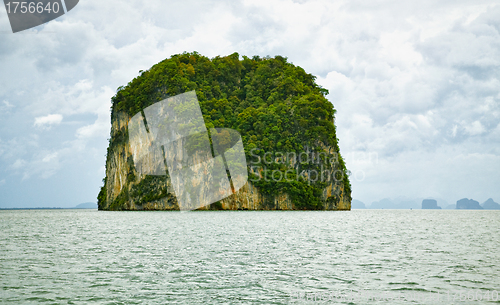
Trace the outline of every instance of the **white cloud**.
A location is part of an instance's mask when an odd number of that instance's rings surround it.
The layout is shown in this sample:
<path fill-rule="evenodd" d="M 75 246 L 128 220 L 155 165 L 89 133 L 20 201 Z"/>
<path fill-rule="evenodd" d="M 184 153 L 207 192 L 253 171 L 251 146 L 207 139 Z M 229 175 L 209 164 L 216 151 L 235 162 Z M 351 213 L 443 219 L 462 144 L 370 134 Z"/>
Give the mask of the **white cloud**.
<path fill-rule="evenodd" d="M 466 132 L 470 135 L 472 136 L 479 135 L 485 132 L 485 129 L 483 125 L 479 121 L 475 121 L 470 125 L 466 125 L 465 128 Z"/>
<path fill-rule="evenodd" d="M 6 116 L 10 114 L 12 109 L 14 108 L 14 105 L 9 102 L 10 101 L 4 100 L 0 104 L 0 116 Z"/>
<path fill-rule="evenodd" d="M 8 101 L 6 100 L 3 101 L 4 106 L 3 107 L 7 109 L 13 108 L 15 106 L 13 105 Z"/>
<path fill-rule="evenodd" d="M 54 160 L 58 157 L 58 153 L 56 152 L 48 154 L 44 157 L 43 156 L 42 162 L 48 163 Z"/>
<path fill-rule="evenodd" d="M 1 180 L 0 181 L 0 186 L 4 185 L 6 182 L 6 181 L 7 180 L 3 179 Z"/>
<path fill-rule="evenodd" d="M 61 169 L 61 163 L 60 159 L 61 155 L 61 151 L 51 151 L 41 150 L 38 154 L 31 156 L 31 160 L 24 160 L 18 159 L 11 168 L 15 169 L 18 173 L 22 174 L 22 179 L 26 180 L 32 177 L 46 179 L 51 177 Z"/>
<path fill-rule="evenodd" d="M 39 117 L 35 118 L 34 126 L 39 127 L 49 127 L 53 125 L 58 125 L 62 122 L 63 118 L 63 116 L 59 114 L 52 114 L 47 116 Z"/>
<path fill-rule="evenodd" d="M 26 161 L 21 159 L 17 159 L 12 166 L 13 169 L 20 169 L 24 167 L 27 163 Z"/>

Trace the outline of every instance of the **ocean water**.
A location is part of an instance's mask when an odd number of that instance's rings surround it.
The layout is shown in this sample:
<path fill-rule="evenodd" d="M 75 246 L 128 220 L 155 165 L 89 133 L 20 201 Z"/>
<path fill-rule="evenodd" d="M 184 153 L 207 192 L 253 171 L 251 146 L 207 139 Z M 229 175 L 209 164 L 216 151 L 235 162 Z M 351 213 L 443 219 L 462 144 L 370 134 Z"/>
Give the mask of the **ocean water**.
<path fill-rule="evenodd" d="M 500 211 L 414 210 L 355 210 L 348 212 L 257 211 L 185 212 L 106 212 L 91 210 L 18 210 L 0 212 L 0 303 L 12 304 L 285 304 L 498 304 L 500 289 Z"/>

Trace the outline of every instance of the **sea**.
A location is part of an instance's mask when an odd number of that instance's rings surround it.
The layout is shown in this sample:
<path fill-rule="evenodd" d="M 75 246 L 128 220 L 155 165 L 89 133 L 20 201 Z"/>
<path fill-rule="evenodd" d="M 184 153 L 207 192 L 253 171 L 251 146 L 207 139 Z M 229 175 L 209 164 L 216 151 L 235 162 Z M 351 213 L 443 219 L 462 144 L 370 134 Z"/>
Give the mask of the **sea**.
<path fill-rule="evenodd" d="M 0 210 L 0 303 L 5 304 L 500 304 L 500 211 L 442 210 L 377 210 L 327 211 L 203 211 L 181 212 L 117 212 L 90 210 Z"/>

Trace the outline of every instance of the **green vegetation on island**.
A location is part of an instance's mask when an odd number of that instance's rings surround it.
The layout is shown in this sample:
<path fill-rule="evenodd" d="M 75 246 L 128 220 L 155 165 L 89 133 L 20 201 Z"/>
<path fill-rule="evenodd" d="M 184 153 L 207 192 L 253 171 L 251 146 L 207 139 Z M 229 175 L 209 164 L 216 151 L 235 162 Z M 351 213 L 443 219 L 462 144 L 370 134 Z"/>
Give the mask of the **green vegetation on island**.
<path fill-rule="evenodd" d="M 351 204 L 351 187 L 346 166 L 340 154 L 334 121 L 335 110 L 331 102 L 326 99 L 328 91 L 315 83 L 315 77 L 289 62 L 285 57 L 241 57 L 236 53 L 223 57 L 208 58 L 195 52 L 175 55 L 155 65 L 147 71 L 140 71 L 140 75 L 123 87 L 119 87 L 116 94 L 112 99 L 112 127 L 107 156 L 107 175 L 98 197 L 98 208 L 116 210 L 129 209 L 132 203 L 137 208 L 166 196 L 172 201 L 176 200 L 168 190 L 168 177 L 141 177 L 135 170 L 131 154 L 118 157 L 125 159 L 126 180 L 118 189 L 116 181 L 110 184 L 110 169 L 119 162 L 110 157 L 129 142 L 126 124 L 115 124 L 123 117 L 127 120 L 145 108 L 168 97 L 195 90 L 197 95 L 207 128 L 229 128 L 237 130 L 241 134 L 245 150 L 249 172 L 249 181 L 265 196 L 272 198 L 284 193 L 290 197 L 296 209 L 326 209 L 328 205 L 336 207 L 341 199 Z M 319 173 L 325 173 L 333 175 L 331 180 L 319 179 Z M 276 170 L 282 173 L 281 179 L 277 179 Z M 333 191 L 324 192 L 329 185 Z M 316 171 L 315 179 L 310 173 Z M 289 156 L 298 156 L 295 161 Z M 119 154 L 127 154 L 122 149 Z M 221 207 L 216 202 L 213 207 Z"/>

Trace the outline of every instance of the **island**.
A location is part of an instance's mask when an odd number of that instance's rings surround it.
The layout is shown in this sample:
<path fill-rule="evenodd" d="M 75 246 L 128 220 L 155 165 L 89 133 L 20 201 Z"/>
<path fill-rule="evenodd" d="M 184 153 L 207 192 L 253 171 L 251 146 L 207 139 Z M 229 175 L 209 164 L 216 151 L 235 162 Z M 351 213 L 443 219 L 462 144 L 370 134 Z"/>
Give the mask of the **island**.
<path fill-rule="evenodd" d="M 478 210 L 482 210 L 483 208 L 479 203 L 479 202 L 472 199 L 464 198 L 459 200 L 458 200 L 456 204 L 456 209 L 461 209 Z"/>
<path fill-rule="evenodd" d="M 164 60 L 145 71 L 139 71 L 139 75 L 125 86 L 119 87 L 116 94 L 112 99 L 111 128 L 106 160 L 106 173 L 98 198 L 98 210 L 180 210 L 175 188 L 183 183 L 167 170 L 164 159 L 168 153 L 159 156 L 158 152 L 142 155 L 140 171 L 135 156 L 146 144 L 136 137 L 130 126 L 132 119 L 150 112 L 152 105 L 172 100 L 177 96 L 191 92 L 196 95 L 204 125 L 211 135 L 210 145 L 214 145 L 213 130 L 235 130 L 241 137 L 246 163 L 245 174 L 248 178 L 245 183 L 230 195 L 198 210 L 351 210 L 351 186 L 348 171 L 339 150 L 335 124 L 335 110 L 332 103 L 326 98 L 328 91 L 315 82 L 316 77 L 289 62 L 285 57 L 242 57 L 237 53 L 212 59 L 193 52 L 174 55 Z M 196 185 L 180 185 L 185 188 L 197 188 L 205 195 L 204 181 L 197 181 Z M 174 158 L 183 161 L 189 159 L 191 155 L 183 155 L 183 147 Z M 139 120 L 143 130 L 150 132 L 149 122 Z M 202 167 L 192 175 L 204 174 Z M 185 127 L 193 122 L 189 122 L 178 128 Z M 214 159 L 217 152 L 214 147 Z"/>
<path fill-rule="evenodd" d="M 422 209 L 441 209 L 441 207 L 437 205 L 437 201 L 433 199 L 424 199 L 422 202 Z"/>
<path fill-rule="evenodd" d="M 500 210 L 500 205 L 491 198 L 490 198 L 482 204 L 483 209 L 488 210 Z"/>

